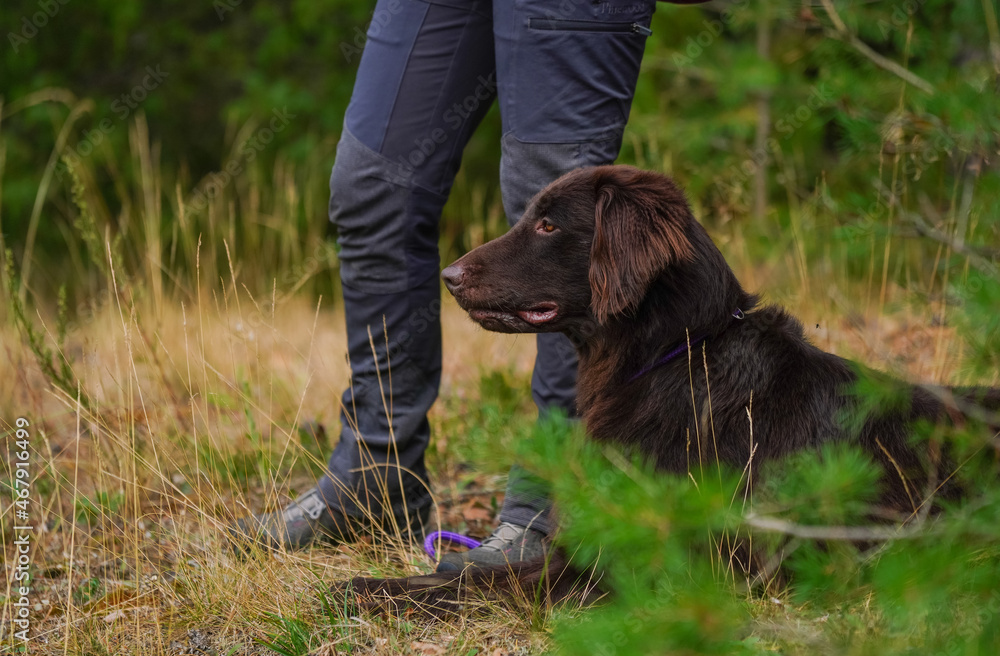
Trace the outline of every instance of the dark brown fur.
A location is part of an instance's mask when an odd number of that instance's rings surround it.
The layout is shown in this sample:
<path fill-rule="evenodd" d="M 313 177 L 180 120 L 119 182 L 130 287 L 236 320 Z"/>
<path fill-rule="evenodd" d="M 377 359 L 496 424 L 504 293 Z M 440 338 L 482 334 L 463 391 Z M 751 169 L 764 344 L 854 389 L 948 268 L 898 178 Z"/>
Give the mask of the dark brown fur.
<path fill-rule="evenodd" d="M 842 417 L 857 413 L 859 399 L 848 391 L 857 377 L 857 365 L 815 347 L 805 338 L 801 324 L 778 306 L 759 307 L 757 298 L 745 291 L 702 226 L 693 217 L 681 190 L 666 176 L 629 167 L 611 166 L 577 170 L 552 183 L 533 200 L 519 223 L 504 236 L 473 250 L 444 271 L 445 282 L 462 307 L 485 328 L 503 332 L 561 331 L 570 337 L 579 354 L 578 404 L 590 437 L 644 453 L 664 472 L 683 473 L 700 462 L 721 462 L 741 470 L 751 458 L 750 422 L 746 410 L 752 405 L 754 474 L 767 469 L 757 466 L 828 442 L 849 441 L 862 447 L 884 470 L 879 498 L 884 511 L 902 518 L 917 514 L 925 500 L 961 494 L 949 477 L 954 467 L 934 447 L 911 445 L 912 422 L 920 418 L 944 425 L 963 420 L 963 412 L 974 406 L 994 413 L 1000 406 L 1000 390 L 981 388 L 954 389 L 907 385 L 909 401 L 864 417 L 854 429 L 845 426 Z M 406 593 L 431 602 L 471 587 L 506 589 L 556 578 L 566 564 L 560 555 L 553 564 L 518 565 L 514 571 L 489 570 L 464 577 L 443 574 L 386 581 L 356 578 L 352 586 L 369 600 L 381 593 L 391 596 Z M 705 340 L 691 350 L 633 379 L 671 350 L 701 336 Z"/>

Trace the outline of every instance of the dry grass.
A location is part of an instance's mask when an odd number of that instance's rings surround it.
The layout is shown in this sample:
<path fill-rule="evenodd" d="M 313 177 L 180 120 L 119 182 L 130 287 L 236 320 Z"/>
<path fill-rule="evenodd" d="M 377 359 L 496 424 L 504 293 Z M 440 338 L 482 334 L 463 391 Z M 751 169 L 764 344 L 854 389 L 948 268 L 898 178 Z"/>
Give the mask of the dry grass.
<path fill-rule="evenodd" d="M 293 428 L 305 419 L 321 419 L 336 433 L 337 403 L 347 376 L 342 315 L 298 298 L 271 305 L 230 291 L 206 290 L 194 306 L 133 307 L 122 297 L 71 335 L 66 345 L 93 411 L 48 384 L 17 334 L 5 327 L 0 402 L 7 431 L 16 416 L 31 421 L 33 484 L 33 625 L 35 654 L 132 653 L 151 654 L 198 653 L 241 654 L 270 653 L 257 641 L 269 634 L 288 636 L 291 629 L 277 627 L 269 614 L 303 622 L 315 653 L 472 653 L 527 653 L 545 647 L 545 634 L 532 615 L 494 607 L 485 615 L 445 624 L 359 618 L 345 612 L 327 615 L 318 600 L 324 584 L 362 573 L 419 573 L 431 567 L 426 558 L 411 545 L 372 546 L 371 542 L 242 561 L 229 555 L 223 532 L 225 523 L 247 512 L 276 507 L 312 485 L 321 454 L 301 442 Z M 456 408 L 476 402 L 481 371 L 506 370 L 523 382 L 531 371 L 534 338 L 490 334 L 474 326 L 449 299 L 443 312 L 446 354 L 442 399 L 432 412 L 436 440 L 430 456 L 442 520 L 447 527 L 485 532 L 493 520 L 490 499 L 503 485 L 499 479 L 470 476 L 460 457 L 466 426 Z M 802 317 L 818 346 L 923 380 L 947 379 L 954 359 L 952 331 L 909 309 L 871 321 L 842 308 L 843 294 L 833 284 L 824 299 L 775 293 Z M 4 506 L 5 552 L 12 555 L 11 508 Z M 760 630 L 770 634 L 774 609 L 762 608 Z M 766 270 L 744 277 L 768 278 Z"/>
<path fill-rule="evenodd" d="M 67 344 L 83 389 L 92 397 L 92 413 L 47 383 L 17 333 L 4 329 L 2 401 L 5 432 L 19 416 L 31 421 L 34 540 L 32 563 L 37 569 L 31 600 L 42 606 L 33 613 L 38 653 L 93 653 L 99 644 L 113 653 L 175 653 L 170 643 L 189 641 L 194 630 L 218 646 L 242 642 L 249 646 L 232 653 L 253 653 L 267 613 L 310 619 L 317 614 L 315 585 L 370 571 L 418 572 L 430 566 L 420 552 L 408 546 L 319 549 L 244 562 L 229 556 L 221 528 L 235 516 L 280 504 L 313 484 L 318 459 L 299 439 L 293 427 L 305 418 L 317 418 L 334 428 L 339 396 L 347 379 L 343 316 L 297 299 L 266 315 L 243 299 L 241 311 L 220 295 L 204 294 L 202 307 L 161 306 L 158 320 L 147 319 L 148 309 L 106 311 L 71 336 Z M 532 358 L 533 338 L 493 336 L 474 326 L 449 304 L 444 319 L 448 355 L 443 392 L 457 398 L 477 389 L 479 370 L 506 369 L 526 377 Z M 383 626 L 359 621 L 336 640 L 351 642 L 358 653 L 399 653 L 401 639 L 503 647 L 529 640 L 525 624 L 497 619 L 485 623 L 431 628 Z M 455 481 L 444 481 L 436 488 L 452 506 L 466 503 L 471 495 L 453 488 Z M 10 507 L 4 503 L 5 552 L 11 554 Z M 455 471 L 458 467 L 437 457 L 438 471 Z M 438 442 L 462 438 L 438 430 Z M 439 429 L 446 422 L 437 408 L 434 420 Z M 482 531 L 493 518 L 477 516 Z M 488 481 L 481 489 L 497 489 L 498 481 Z"/>

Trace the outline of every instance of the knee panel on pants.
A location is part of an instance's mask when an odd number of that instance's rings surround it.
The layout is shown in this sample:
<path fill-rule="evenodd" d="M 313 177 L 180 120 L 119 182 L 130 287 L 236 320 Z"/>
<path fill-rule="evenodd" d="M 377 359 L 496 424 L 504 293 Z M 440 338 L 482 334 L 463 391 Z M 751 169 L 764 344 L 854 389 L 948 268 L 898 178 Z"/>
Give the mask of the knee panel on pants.
<path fill-rule="evenodd" d="M 340 140 L 331 178 L 330 219 L 338 229 L 338 243 L 340 247 L 341 279 L 344 284 L 363 292 L 379 294 L 398 293 L 411 287 L 407 253 L 410 249 L 412 221 L 408 211 L 413 191 L 411 178 L 398 164 L 394 164 L 366 146 L 345 129 Z"/>
<path fill-rule="evenodd" d="M 564 174 L 576 168 L 609 164 L 616 159 L 621 144 L 621 131 L 599 141 L 585 141 L 569 143 L 536 143 L 521 141 L 511 133 L 504 136 L 501 141 L 502 153 L 500 172 L 501 191 L 505 211 L 509 224 L 513 225 L 520 217 L 532 197 L 548 184 Z"/>

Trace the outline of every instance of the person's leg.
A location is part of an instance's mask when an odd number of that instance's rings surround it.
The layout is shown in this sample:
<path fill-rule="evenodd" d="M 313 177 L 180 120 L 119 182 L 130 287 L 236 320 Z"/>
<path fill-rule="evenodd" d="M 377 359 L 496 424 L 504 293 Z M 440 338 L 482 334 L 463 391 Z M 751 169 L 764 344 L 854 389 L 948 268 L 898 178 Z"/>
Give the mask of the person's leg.
<path fill-rule="evenodd" d="M 577 419 L 576 392 L 577 359 L 575 350 L 569 338 L 559 333 L 541 333 L 536 336 L 537 353 L 532 376 L 532 395 L 541 416 L 555 408 L 570 419 Z M 552 506 L 549 496 L 549 487 L 545 481 L 532 474 L 518 464 L 514 464 L 509 473 L 505 496 L 499 517 L 500 522 L 529 527 L 546 535 L 551 534 L 555 527 L 551 514 Z"/>
<path fill-rule="evenodd" d="M 597 3 L 586 1 L 523 0 L 515 4 L 517 11 L 495 11 L 498 88 L 503 124 L 501 190 L 507 216 L 512 225 L 520 218 L 529 200 L 547 184 L 575 168 L 613 163 L 617 156 L 635 88 L 648 28 L 656 4 L 651 0 L 610 0 Z M 575 388 L 577 360 L 574 347 L 566 335 L 549 333 L 537 335 L 537 354 L 532 381 L 532 394 L 541 414 L 555 407 L 571 418 L 577 415 Z M 501 522 L 520 523 L 533 518 L 531 526 L 544 533 L 551 532 L 550 505 L 543 484 L 518 467 L 512 471 L 500 517 Z"/>
<path fill-rule="evenodd" d="M 431 503 L 423 457 L 430 435 L 426 414 L 437 395 L 441 368 L 440 300 L 438 233 L 440 214 L 460 164 L 462 150 L 495 96 L 490 4 L 481 0 L 452 0 L 442 4 L 410 0 L 385 0 L 378 7 L 401 7 L 379 35 L 370 32 L 345 122 L 345 130 L 331 180 L 330 216 L 338 230 L 353 387 L 344 392 L 341 437 L 319 486 L 328 503 L 350 515 L 385 514 L 384 500 L 398 517 L 405 507 L 419 509 Z"/>
<path fill-rule="evenodd" d="M 498 90 L 504 134 L 502 142 L 501 189 L 506 214 L 512 226 L 520 217 L 530 199 L 547 184 L 574 168 L 612 163 L 618 154 L 635 87 L 649 25 L 655 6 L 654 0 L 516 0 L 493 4 Z M 554 530 L 546 485 L 516 465 L 511 471 L 496 537 L 502 534 L 504 547 L 496 548 L 501 540 L 488 540 L 483 547 L 444 558 L 438 569 L 457 569 L 469 564 L 484 565 L 532 556 L 541 536 Z M 541 414 L 557 407 L 570 417 L 576 417 L 576 353 L 568 337 L 560 334 L 540 334 L 537 338 L 538 353 L 532 379 L 532 394 Z"/>
<path fill-rule="evenodd" d="M 496 96 L 491 6 L 489 0 L 379 0 L 368 35 L 331 178 L 330 220 L 337 226 L 352 381 L 342 398 L 340 439 L 315 490 L 309 492 L 304 513 L 316 520 L 311 524 L 295 524 L 307 538 L 336 519 L 353 526 L 365 526 L 425 514 L 431 502 L 423 456 L 431 432 L 425 415 L 437 396 L 441 370 L 439 217 L 460 164 L 462 149 Z M 306 542 L 282 535 L 288 547 Z M 319 513 L 327 505 L 333 512 Z"/>

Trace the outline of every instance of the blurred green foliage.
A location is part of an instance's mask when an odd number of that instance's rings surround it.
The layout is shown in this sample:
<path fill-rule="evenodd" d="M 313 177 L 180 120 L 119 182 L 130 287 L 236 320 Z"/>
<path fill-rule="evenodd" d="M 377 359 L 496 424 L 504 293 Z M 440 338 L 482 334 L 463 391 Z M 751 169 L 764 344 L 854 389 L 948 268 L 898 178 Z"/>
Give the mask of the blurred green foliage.
<path fill-rule="evenodd" d="M 211 2 L 113 2 L 106 0 L 87 2 L 20 0 L 4 4 L 3 93 L 8 104 L 44 87 L 65 88 L 78 97 L 94 98 L 96 106 L 89 123 L 78 126 L 82 133 L 105 117 L 120 121 L 126 110 L 139 107 L 147 114 L 154 136 L 164 142 L 166 162 L 185 162 L 200 174 L 214 169 L 224 156 L 226 130 L 236 121 L 265 116 L 278 107 L 296 115 L 296 124 L 276 147 L 302 153 L 310 148 L 310 135 L 338 132 L 358 60 L 347 61 L 341 53 L 341 44 L 355 39 L 354 30 L 365 26 L 372 8 L 369 2 L 336 0 L 265 2 L 222 0 Z M 42 154 L 53 142 L 51 115 L 42 109 L 5 127 L 6 137 L 16 142 L 14 148 Z M 24 21 L 35 24 L 43 22 L 35 18 L 47 3 L 58 7 L 25 43 L 11 43 L 10 34 L 31 34 Z M 142 85 L 151 68 L 164 76 L 142 100 L 133 91 Z M 133 102 L 122 99 L 134 94 Z"/>
<path fill-rule="evenodd" d="M 787 193 L 803 197 L 824 186 L 823 204 L 837 216 L 884 223 L 886 202 L 873 189 L 873 180 L 901 154 L 896 182 L 915 181 L 939 211 L 949 207 L 954 179 L 971 163 L 980 167 L 975 209 L 995 215 L 1000 206 L 995 164 L 1000 118 L 996 95 L 999 38 L 994 3 L 932 0 L 872 3 L 861 0 L 838 0 L 836 20 L 818 3 L 795 0 L 718 0 L 700 8 L 658 5 L 622 160 L 670 170 L 722 219 L 743 215 L 750 208 L 751 178 L 759 164 L 769 171 L 770 200 L 778 205 L 776 229 L 783 229 Z M 120 125 L 142 110 L 167 172 L 175 172 L 186 189 L 225 163 L 240 126 L 284 110 L 295 117 L 261 156 L 264 171 L 278 154 L 300 163 L 320 147 L 325 175 L 333 161 L 329 142 L 338 135 L 374 3 L 369 0 L 214 1 L 210 3 L 13 0 L 4 5 L 3 97 L 7 110 L 42 88 L 57 88 L 94 101 L 94 107 L 73 128 L 69 146 L 83 142 L 107 119 L 109 150 L 119 152 L 127 145 L 128 131 Z M 3 182 L 4 231 L 15 244 L 25 229 L 42 165 L 47 160 L 69 108 L 47 102 L 16 113 L 2 123 L 7 158 Z M 466 154 L 467 184 L 486 184 L 495 195 L 499 122 L 495 110 Z M 869 50 L 926 81 L 932 93 L 907 84 L 849 43 L 860 38 Z M 758 122 L 756 100 L 769 98 L 771 123 L 762 151 L 754 151 Z M 61 249 L 57 231 L 44 231 L 45 251 Z M 95 148 L 95 166 L 100 169 L 107 154 Z M 321 198 L 327 191 L 318 185 L 306 191 Z M 762 51 L 758 44 L 763 33 L 771 45 Z M 322 221 L 321 203 L 309 221 Z M 97 181 L 111 187 L 108 174 Z"/>
<path fill-rule="evenodd" d="M 201 281 L 227 277 L 230 256 L 249 288 L 330 294 L 337 265 L 326 219 L 329 170 L 374 3 L 369 0 L 153 2 L 18 0 L 5 3 L 0 136 L 0 251 L 9 246 L 22 268 L 23 286 L 44 302 L 66 284 L 72 308 L 106 285 L 106 240 L 114 243 L 120 279 L 146 282 L 157 301 L 163 289 L 189 295 L 201 264 Z M 686 189 L 699 217 L 715 229 L 735 223 L 751 259 L 771 261 L 793 251 L 803 282 L 824 272 L 869 280 L 869 290 L 896 283 L 925 298 L 946 297 L 952 307 L 963 306 L 971 335 L 981 323 L 994 324 L 1000 237 L 1000 102 L 1000 30 L 994 1 L 910 0 L 876 3 L 865 0 L 717 0 L 692 8 L 659 3 L 619 161 L 670 172 Z M 442 257 L 446 260 L 506 229 L 498 196 L 499 116 L 495 106 L 468 148 L 441 226 Z M 997 339 L 978 337 L 979 372 L 996 365 Z M 204 199 L 215 188 L 223 188 L 212 203 Z"/>
<path fill-rule="evenodd" d="M 607 446 L 588 441 L 578 427 L 553 416 L 541 421 L 522 444 L 524 457 L 551 480 L 560 517 L 560 539 L 580 567 L 596 565 L 603 585 L 613 593 L 582 615 L 564 611 L 553 628 L 556 653 L 593 655 L 822 653 L 827 654 L 995 654 L 1000 648 L 1000 524 L 1000 496 L 993 472 L 979 470 L 969 498 L 900 539 L 884 542 L 818 541 L 764 533 L 744 521 L 750 511 L 796 526 L 870 526 L 877 469 L 856 447 L 838 445 L 796 455 L 770 470 L 766 483 L 746 495 L 738 472 L 691 472 L 688 478 L 665 476 Z M 730 547 L 750 540 L 756 553 L 784 553 L 780 562 L 791 584 L 746 586 L 746 575 L 727 563 Z"/>

